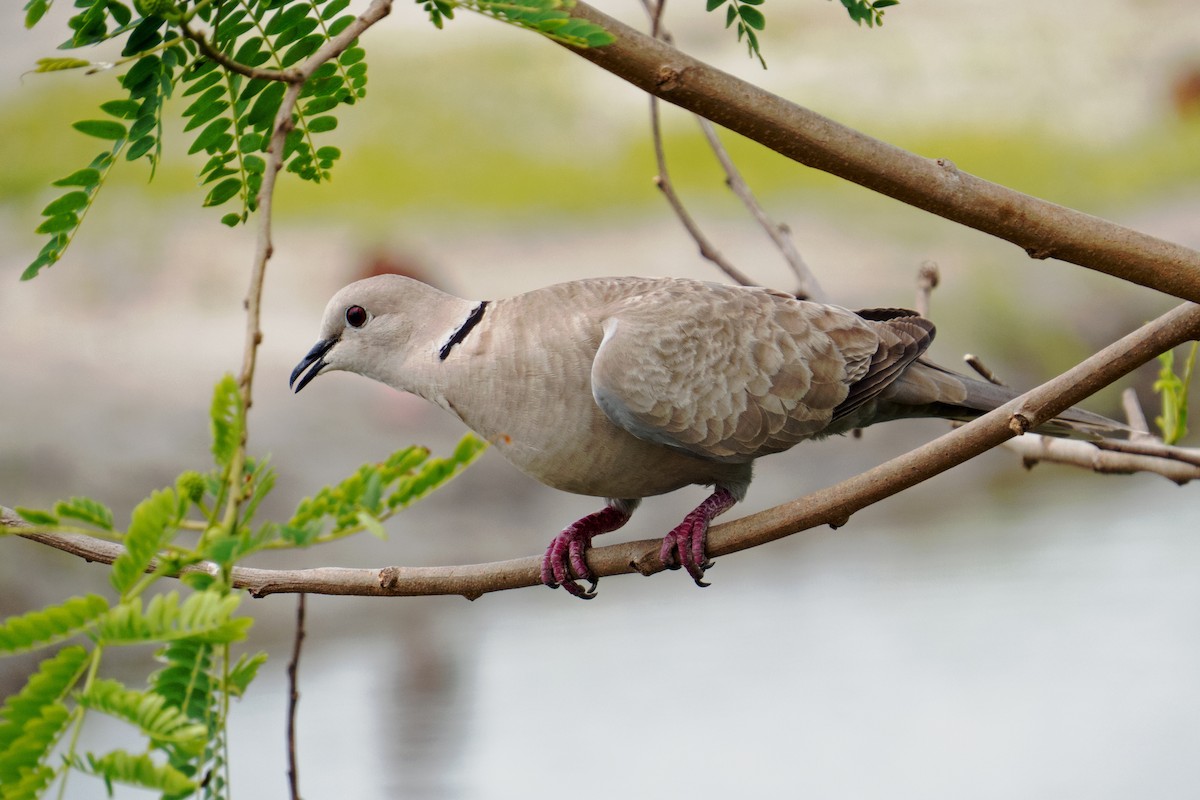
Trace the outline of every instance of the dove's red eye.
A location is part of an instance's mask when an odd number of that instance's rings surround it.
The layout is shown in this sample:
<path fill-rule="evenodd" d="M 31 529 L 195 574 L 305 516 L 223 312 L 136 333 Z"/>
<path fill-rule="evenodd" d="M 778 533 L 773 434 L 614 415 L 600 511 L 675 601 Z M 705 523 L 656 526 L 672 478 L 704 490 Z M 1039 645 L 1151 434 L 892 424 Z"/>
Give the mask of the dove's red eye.
<path fill-rule="evenodd" d="M 345 316 L 346 323 L 353 328 L 361 328 L 368 320 L 368 314 L 365 309 L 360 306 L 354 305 L 346 309 Z"/>

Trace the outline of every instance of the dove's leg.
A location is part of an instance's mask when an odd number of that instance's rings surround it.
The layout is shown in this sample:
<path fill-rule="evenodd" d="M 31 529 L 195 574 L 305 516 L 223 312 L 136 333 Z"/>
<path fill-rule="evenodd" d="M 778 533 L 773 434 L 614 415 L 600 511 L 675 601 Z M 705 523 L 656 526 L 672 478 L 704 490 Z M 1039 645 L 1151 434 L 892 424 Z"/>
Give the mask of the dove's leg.
<path fill-rule="evenodd" d="M 560 585 L 572 595 L 585 599 L 593 598 L 598 580 L 587 565 L 584 555 L 594 535 L 610 532 L 623 526 L 630 518 L 634 509 L 638 505 L 638 500 L 609 500 L 609 505 L 600 511 L 584 517 L 562 531 L 550 544 L 544 557 L 541 573 L 541 582 L 553 589 Z M 590 586 L 586 591 L 576 582 L 575 577 L 589 582 Z"/>
<path fill-rule="evenodd" d="M 685 517 L 679 525 L 664 537 L 660 554 L 662 562 L 670 568 L 684 567 L 699 586 L 708 586 L 703 580 L 704 572 L 711 564 L 705 553 L 707 531 L 712 519 L 728 510 L 737 502 L 731 491 L 719 486 L 709 497 Z"/>

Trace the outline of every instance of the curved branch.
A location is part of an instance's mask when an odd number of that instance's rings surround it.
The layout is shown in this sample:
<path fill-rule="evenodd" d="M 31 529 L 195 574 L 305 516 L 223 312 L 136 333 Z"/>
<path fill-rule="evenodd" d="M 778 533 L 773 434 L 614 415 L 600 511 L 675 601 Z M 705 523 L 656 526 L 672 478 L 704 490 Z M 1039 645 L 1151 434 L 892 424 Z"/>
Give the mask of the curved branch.
<path fill-rule="evenodd" d="M 562 46 L 647 92 L 741 134 L 793 160 L 840 177 L 922 209 L 1014 243 L 1035 259 L 1056 258 L 1200 303 L 1200 252 L 1007 188 L 958 170 L 950 160 L 924 158 L 849 128 L 712 67 L 630 27 L 581 1 L 575 4 L 572 15 L 600 25 L 618 38 L 608 46 L 584 49 Z"/>
<path fill-rule="evenodd" d="M 239 62 L 217 49 L 203 34 L 189 27 L 186 21 L 180 21 L 180 28 L 184 37 L 195 43 L 202 54 L 210 60 L 215 62 L 225 69 L 252 79 L 257 79 L 290 83 L 301 83 L 304 79 L 296 69 L 282 70 L 266 69 L 252 66 Z"/>
<path fill-rule="evenodd" d="M 1185 303 L 1099 352 L 1063 374 L 1003 406 L 916 449 L 861 474 L 797 500 L 714 527 L 708 534 L 708 554 L 721 557 L 821 525 L 842 526 L 853 513 L 947 470 L 1051 418 L 1163 352 L 1183 342 L 1200 338 L 1200 305 Z M 383 596 L 455 594 L 474 599 L 488 592 L 540 585 L 541 555 L 489 564 L 442 567 L 389 567 L 381 569 L 323 568 L 296 570 L 275 570 L 234 567 L 233 583 L 257 596 L 286 592 Z M 639 572 L 648 575 L 665 569 L 659 557 L 660 539 L 651 539 L 594 548 L 587 555 L 588 564 L 598 576 Z M 118 544 L 75 534 L 57 534 L 36 529 L 0 508 L 0 525 L 19 535 L 97 562 L 111 563 L 124 549 Z M 188 571 L 215 571 L 215 565 L 191 567 Z"/>

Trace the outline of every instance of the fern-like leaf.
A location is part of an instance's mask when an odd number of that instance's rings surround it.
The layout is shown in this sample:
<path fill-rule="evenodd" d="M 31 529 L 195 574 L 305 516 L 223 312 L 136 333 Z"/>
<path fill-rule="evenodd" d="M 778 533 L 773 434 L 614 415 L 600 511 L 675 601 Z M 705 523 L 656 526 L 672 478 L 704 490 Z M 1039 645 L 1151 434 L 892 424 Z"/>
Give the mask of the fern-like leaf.
<path fill-rule="evenodd" d="M 20 770 L 21 777 L 15 781 L 0 785 L 0 799 L 5 800 L 39 800 L 58 774 L 56 770 L 46 765 L 39 765 L 32 768 L 27 767 Z"/>
<path fill-rule="evenodd" d="M 73 518 L 107 531 L 113 531 L 113 515 L 110 509 L 97 501 L 84 497 L 73 497 L 68 500 L 57 502 L 53 510 L 59 517 Z"/>
<path fill-rule="evenodd" d="M 194 592 L 181 604 L 178 593 L 174 591 L 154 596 L 144 609 L 140 598 L 134 598 L 112 608 L 96 625 L 95 634 L 97 640 L 106 645 L 132 644 L 189 638 L 211 643 L 226 643 L 242 640 L 253 621 L 250 617 L 234 618 L 230 616 L 240 603 L 240 596 L 210 590 Z"/>
<path fill-rule="evenodd" d="M 31 770 L 36 770 L 46 758 L 67 724 L 71 713 L 62 702 L 54 702 L 42 707 L 39 714 L 26 720 L 20 732 L 0 754 L 0 787 L 20 781 Z"/>
<path fill-rule="evenodd" d="M 150 676 L 149 685 L 152 691 L 166 698 L 170 704 L 181 709 L 193 721 L 206 722 L 212 718 L 214 713 L 216 683 L 211 677 L 213 644 L 196 639 L 180 639 L 169 643 L 156 652 L 156 658 L 165 665 Z"/>
<path fill-rule="evenodd" d="M 243 697 L 250 683 L 256 676 L 259 668 L 266 662 L 268 657 L 265 652 L 259 652 L 252 656 L 244 653 L 230 669 L 225 684 L 227 690 L 230 695 L 236 697 Z"/>
<path fill-rule="evenodd" d="M 99 190 L 126 144 L 125 138 L 117 138 L 109 151 L 102 152 L 85 168 L 74 172 L 54 182 L 55 186 L 68 187 L 68 192 L 49 204 L 43 211 L 44 219 L 34 232 L 45 234 L 50 237 L 39 253 L 22 274 L 21 280 L 33 279 L 43 268 L 53 265 L 62 257 L 96 198 Z M 88 135 L 106 132 L 102 126 Z M 87 133 L 89 129 L 86 125 L 82 132 Z"/>
<path fill-rule="evenodd" d="M 41 715 L 44 708 L 62 700 L 83 674 L 89 659 L 88 651 L 80 646 L 70 646 L 62 649 L 52 657 L 45 659 L 19 692 L 8 697 L 0 711 L 0 752 L 5 751 L 20 734 L 25 724 L 32 719 Z"/>
<path fill-rule="evenodd" d="M 179 770 L 169 764 L 160 764 L 154 761 L 148 753 L 132 754 L 122 750 L 114 750 L 98 757 L 89 752 L 85 761 L 77 761 L 75 765 L 83 771 L 100 777 L 108 784 L 118 783 L 156 790 L 169 795 L 178 795 L 193 791 L 196 787 L 195 783 Z"/>
<path fill-rule="evenodd" d="M 46 646 L 69 638 L 88 628 L 110 609 L 108 603 L 103 597 L 92 594 L 87 596 L 71 598 L 59 605 L 33 611 L 6 619 L 0 626 L 0 654 L 11 654 Z"/>
<path fill-rule="evenodd" d="M 128 531 L 123 539 L 125 550 L 113 563 L 110 578 L 113 585 L 123 595 L 128 592 L 145 572 L 156 555 L 170 540 L 175 533 L 179 504 L 173 488 L 156 491 L 133 510 Z"/>
<path fill-rule="evenodd" d="M 207 742 L 207 727 L 201 724 L 194 722 L 179 708 L 169 704 L 166 698 L 154 692 L 145 692 L 125 687 L 120 682 L 109 679 L 98 679 L 77 698 L 82 706 L 108 714 L 132 724 L 156 744 L 171 744 L 188 753 L 195 754 L 202 752 Z"/>
<path fill-rule="evenodd" d="M 364 529 L 380 536 L 379 521 L 422 498 L 460 473 L 486 449 L 488 443 L 469 433 L 461 441 L 449 458 L 431 458 L 427 448 L 413 446 L 396 452 L 381 464 L 365 464 L 341 483 L 323 488 L 312 497 L 302 500 L 291 520 L 279 529 L 279 534 L 286 543 L 299 546 L 336 539 Z"/>
<path fill-rule="evenodd" d="M 215 385 L 210 415 L 212 430 L 212 453 L 219 468 L 226 468 L 233 458 L 241 438 L 244 424 L 244 412 L 236 381 L 231 374 L 227 374 Z"/>

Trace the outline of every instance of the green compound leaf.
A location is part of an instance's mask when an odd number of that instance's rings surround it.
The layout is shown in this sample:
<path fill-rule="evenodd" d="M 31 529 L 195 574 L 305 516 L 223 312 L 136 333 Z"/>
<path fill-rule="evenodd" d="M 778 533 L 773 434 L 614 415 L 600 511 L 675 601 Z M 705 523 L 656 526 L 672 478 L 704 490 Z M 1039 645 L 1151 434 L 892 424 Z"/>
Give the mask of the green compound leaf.
<path fill-rule="evenodd" d="M 765 23 L 765 19 L 763 15 L 759 10 L 748 5 L 741 5 L 738 10 L 738 14 L 745 24 L 757 30 L 763 30 Z"/>
<path fill-rule="evenodd" d="M 68 646 L 41 662 L 37 671 L 31 675 L 19 692 L 8 697 L 0 711 L 0 752 L 7 750 L 20 735 L 26 723 L 42 714 L 43 709 L 53 703 L 60 702 L 83 674 L 89 659 L 89 652 L 82 646 Z"/>
<path fill-rule="evenodd" d="M 243 185 L 242 180 L 238 178 L 227 178 L 211 190 L 205 199 L 203 204 L 206 208 L 221 205 L 234 197 L 240 192 Z"/>
<path fill-rule="evenodd" d="M 182 772 L 169 764 L 157 764 L 148 753 L 132 754 L 122 750 L 114 750 L 98 757 L 89 752 L 85 762 L 78 762 L 73 765 L 85 772 L 101 778 L 108 784 L 119 783 L 158 791 L 167 796 L 182 795 L 193 792 L 198 786 Z"/>
<path fill-rule="evenodd" d="M 336 539 L 364 529 L 382 539 L 383 530 L 379 522 L 420 499 L 456 476 L 486 449 L 488 443 L 469 433 L 461 441 L 449 458 L 431 458 L 427 448 L 414 446 L 397 451 L 382 463 L 364 465 L 340 483 L 322 489 L 312 497 L 302 500 L 291 520 L 280 529 L 279 534 L 285 542 L 299 546 Z"/>
<path fill-rule="evenodd" d="M 178 707 L 170 704 L 166 698 L 160 694 L 128 688 L 116 680 L 106 679 L 96 679 L 86 691 L 79 694 L 77 698 L 79 703 L 86 708 L 99 711 L 127 722 L 157 744 L 171 744 L 188 753 L 195 754 L 202 752 L 207 742 L 207 727 L 201 724 L 194 722 Z"/>
<path fill-rule="evenodd" d="M 242 697 L 250 684 L 256 676 L 259 668 L 267 661 L 268 655 L 264 652 L 259 652 L 252 656 L 244 653 L 235 664 L 230 668 L 226 683 L 226 687 L 231 695 L 235 697 Z"/>
<path fill-rule="evenodd" d="M 64 57 L 62 58 L 41 58 L 36 61 L 35 73 L 45 73 L 92 67 L 92 62 L 82 59 Z"/>
<path fill-rule="evenodd" d="M 121 123 L 110 120 L 84 120 L 73 123 L 72 127 L 84 134 L 98 138 L 110 140 L 118 140 L 125 137 L 127 130 Z"/>
<path fill-rule="evenodd" d="M 64 730 L 70 718 L 70 710 L 61 702 L 56 701 L 42 707 L 39 714 L 26 720 L 19 733 L 0 754 L 0 788 L 6 798 L 12 796 L 9 787 L 17 783 L 31 771 L 39 769 Z"/>
<path fill-rule="evenodd" d="M 101 174 L 97 169 L 91 168 L 85 168 L 74 172 L 67 176 L 58 180 L 54 181 L 52 185 L 59 186 L 72 186 L 95 187 L 101 182 Z"/>
<path fill-rule="evenodd" d="M 0 624 L 0 654 L 12 654 L 42 647 L 67 639 L 91 627 L 95 621 L 109 610 L 109 604 L 104 598 L 93 594 L 71 598 L 59 605 L 32 611 L 22 615 L 10 617 Z"/>
<path fill-rule="evenodd" d="M 48 526 L 55 526 L 59 524 L 59 520 L 57 516 L 49 512 L 36 509 L 32 509 L 18 506 L 14 510 L 26 521 L 33 525 Z"/>
<path fill-rule="evenodd" d="M 77 212 L 87 206 L 89 199 L 88 193 L 83 191 L 73 191 L 62 196 L 53 201 L 42 210 L 42 216 L 53 217 L 58 215 Z"/>
<path fill-rule="evenodd" d="M 110 579 L 115 589 L 123 595 L 135 585 L 148 568 L 152 560 L 174 535 L 179 502 L 173 489 L 163 489 L 155 492 L 136 507 L 132 513 L 130 526 L 122 541 L 126 550 L 113 562 Z"/>
<path fill-rule="evenodd" d="M 227 373 L 215 386 L 210 412 L 212 436 L 212 452 L 216 465 L 221 468 L 228 467 L 233 458 L 241 439 L 244 422 L 241 396 L 236 381 L 232 375 Z"/>
<path fill-rule="evenodd" d="M 176 591 L 155 595 L 144 608 L 139 597 L 112 608 L 97 624 L 95 634 L 97 640 L 106 645 L 133 644 L 188 639 L 215 644 L 223 644 L 243 640 L 254 619 L 248 617 L 232 618 L 232 613 L 239 606 L 241 599 L 239 595 L 228 595 L 215 590 L 195 591 L 182 604 Z"/>
<path fill-rule="evenodd" d="M 58 516 L 78 520 L 107 531 L 113 531 L 113 515 L 111 510 L 101 503 L 90 498 L 82 497 L 73 497 L 65 501 L 60 501 L 54 506 L 54 511 Z"/>

